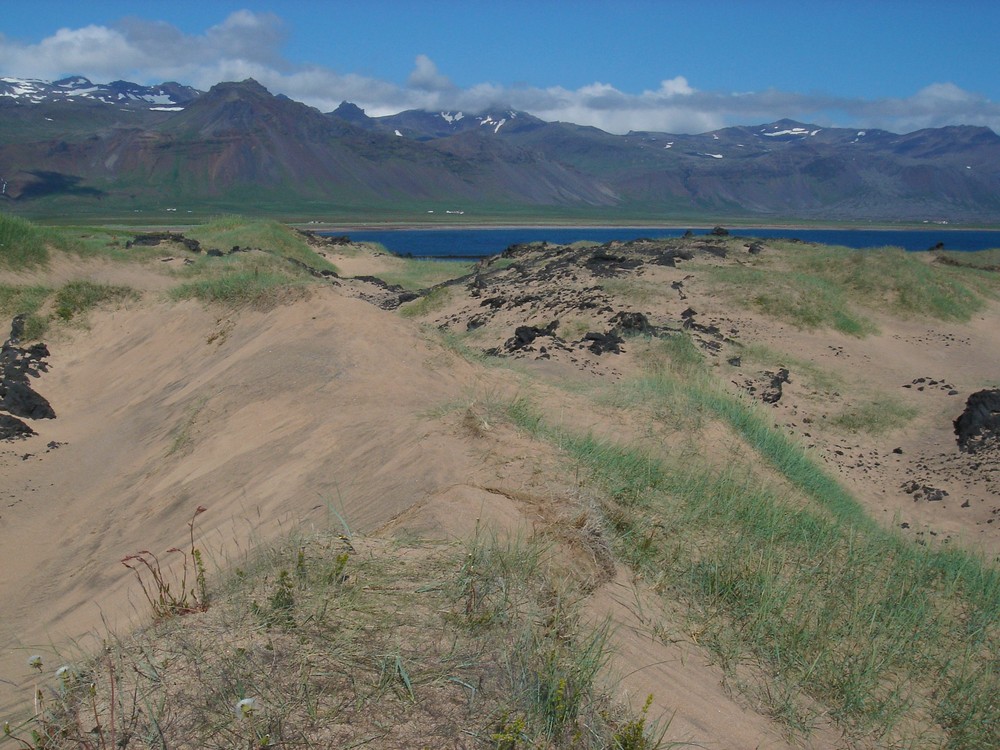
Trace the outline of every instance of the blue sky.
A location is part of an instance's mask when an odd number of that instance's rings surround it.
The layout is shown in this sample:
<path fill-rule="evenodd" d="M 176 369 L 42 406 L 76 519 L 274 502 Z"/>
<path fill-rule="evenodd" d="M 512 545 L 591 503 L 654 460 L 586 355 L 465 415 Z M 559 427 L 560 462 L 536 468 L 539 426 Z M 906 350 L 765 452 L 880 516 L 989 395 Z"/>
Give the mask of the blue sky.
<path fill-rule="evenodd" d="M 204 89 L 219 81 L 254 77 L 270 89 L 328 111 L 349 99 L 376 116 L 411 108 L 474 110 L 507 105 L 542 117 L 595 125 L 610 131 L 647 130 L 703 132 L 730 124 L 754 124 L 787 117 L 827 126 L 881 127 L 899 132 L 947 124 L 983 124 L 1000 131 L 1000 75 L 995 36 L 1000 26 L 1000 1 L 925 0 L 698 2 L 602 2 L 399 0 L 287 1 L 174 0 L 145 7 L 125 0 L 6 2 L 0 22 L 0 75 L 51 79 L 79 73 L 99 82 L 122 78 L 148 84 L 172 79 Z"/>

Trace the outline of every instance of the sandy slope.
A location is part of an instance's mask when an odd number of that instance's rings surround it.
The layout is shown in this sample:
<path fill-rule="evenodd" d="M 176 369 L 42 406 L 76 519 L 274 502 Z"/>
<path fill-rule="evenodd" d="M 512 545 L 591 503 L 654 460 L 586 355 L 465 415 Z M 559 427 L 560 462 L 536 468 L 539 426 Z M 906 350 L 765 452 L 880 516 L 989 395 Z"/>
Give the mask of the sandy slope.
<path fill-rule="evenodd" d="M 461 361 L 430 347 L 416 329 L 367 304 L 322 291 L 307 301 L 273 312 L 224 315 L 192 303 L 169 306 L 153 302 L 138 309 L 95 314 L 90 329 L 54 346 L 49 371 L 36 385 L 56 408 L 57 419 L 35 425 L 40 435 L 2 448 L 0 468 L 5 478 L 0 525 L 2 564 L 4 675 L 23 675 L 26 649 L 98 628 L 102 614 L 114 623 L 129 619 L 138 594 L 118 559 L 139 549 L 163 550 L 185 542 L 187 521 L 200 503 L 210 508 L 199 520 L 199 537 L 219 562 L 306 518 L 328 519 L 328 503 L 355 527 L 368 530 L 443 485 L 477 471 L 462 447 L 423 412 L 460 392 L 472 377 Z"/>
<path fill-rule="evenodd" d="M 140 304 L 92 314 L 87 330 L 68 331 L 51 342 L 50 370 L 35 385 L 57 410 L 57 419 L 32 425 L 40 434 L 23 442 L 0 444 L 0 602 L 0 716 L 25 700 L 33 684 L 25 659 L 37 651 L 49 661 L 98 644 L 107 626 L 124 628 L 146 617 L 146 602 L 119 558 L 135 551 L 185 547 L 188 520 L 199 504 L 209 508 L 198 520 L 198 542 L 218 567 L 240 559 L 252 545 L 303 523 L 340 523 L 337 513 L 357 531 L 447 538 L 469 536 L 480 523 L 554 538 L 564 552 L 566 569 L 591 577 L 595 593 L 589 611 L 617 622 L 614 672 L 623 678 L 617 689 L 637 705 L 651 692 L 660 718 L 674 714 L 670 737 L 716 748 L 788 747 L 779 726 L 724 690 L 721 671 L 691 640 L 669 644 L 652 636 L 643 613 L 653 600 L 585 536 L 572 531 L 588 504 L 554 452 L 509 428 L 492 426 L 483 399 L 545 392 L 548 406 L 584 428 L 601 427 L 603 415 L 570 391 L 544 384 L 627 376 L 637 365 L 629 353 L 597 355 L 578 347 L 526 351 L 517 357 L 526 373 L 474 365 L 442 347 L 416 323 L 355 298 L 350 284 L 318 286 L 308 298 L 264 312 L 160 301 L 165 278 L 157 268 L 102 269 L 99 273 L 148 290 Z M 809 431 L 806 420 L 819 421 L 832 402 L 807 392 L 795 370 L 776 409 L 779 420 L 810 443 L 885 522 L 974 542 L 993 554 L 1000 551 L 998 529 L 986 523 L 997 503 L 993 488 L 960 469 L 948 428 L 964 395 L 995 377 L 999 309 L 995 305 L 969 326 L 884 322 L 881 336 L 861 340 L 776 326 L 730 310 L 688 281 L 684 300 L 672 292 L 641 307 L 657 325 L 680 325 L 684 308 L 695 307 L 701 322 L 738 330 L 742 341 L 760 341 L 853 379 L 861 365 L 873 388 L 892 389 L 921 409 L 907 431 L 876 439 Z M 501 311 L 476 335 L 482 348 L 501 345 L 518 324 L 546 324 L 548 312 L 531 316 L 514 307 Z M 944 503 L 918 503 L 899 488 L 922 465 L 957 499 Z M 482 308 L 481 302 L 460 291 L 423 321 L 459 329 Z M 761 373 L 726 364 L 724 351 L 711 355 L 735 389 Z M 960 394 L 901 388 L 922 375 L 949 379 Z M 657 284 L 688 279 L 687 269 L 655 269 Z M 330 258 L 355 274 L 378 272 L 353 254 L 349 262 Z M 947 454 L 955 476 L 933 470 L 933 459 Z M 568 295 L 579 300 L 594 279 L 578 278 Z M 836 735 L 818 731 L 813 746 L 836 746 Z M 614 428 L 641 434 L 641 424 Z M 553 288 L 535 290 L 555 300 Z"/>

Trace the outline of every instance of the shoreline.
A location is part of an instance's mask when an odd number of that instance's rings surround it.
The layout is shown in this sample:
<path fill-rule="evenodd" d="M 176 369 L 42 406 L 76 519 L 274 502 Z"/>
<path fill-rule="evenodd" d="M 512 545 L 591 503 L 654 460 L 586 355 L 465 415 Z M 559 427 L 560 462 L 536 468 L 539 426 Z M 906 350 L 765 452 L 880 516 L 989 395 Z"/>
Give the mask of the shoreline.
<path fill-rule="evenodd" d="M 877 225 L 863 226 L 828 224 L 807 225 L 801 224 L 735 224 L 727 225 L 692 223 L 688 224 L 678 223 L 661 224 L 657 223 L 598 224 L 580 223 L 511 223 L 499 224 L 475 223 L 456 225 L 434 225 L 409 222 L 386 222 L 310 223 L 288 222 L 288 226 L 305 231 L 335 232 L 340 231 L 451 231 L 471 230 L 476 231 L 532 229 L 584 229 L 605 230 L 622 229 L 626 230 L 649 229 L 674 230 L 710 230 L 717 226 L 722 226 L 732 234 L 742 229 L 793 231 L 827 231 L 946 232 L 1000 232 L 1000 227 L 921 226 Z"/>
<path fill-rule="evenodd" d="M 296 230 L 329 233 L 346 233 L 360 231 L 384 232 L 401 231 L 462 231 L 574 229 L 589 230 L 658 230 L 707 232 L 719 225 L 736 236 L 742 230 L 869 232 L 917 232 L 929 234 L 937 233 L 990 232 L 1000 233 L 1000 225 L 879 224 L 863 225 L 847 223 L 791 223 L 769 222 L 760 223 L 680 222 L 649 222 L 631 221 L 619 223 L 612 222 L 534 221 L 493 223 L 489 222 L 449 223 L 434 223 L 414 221 L 305 221 L 273 219 Z M 128 223 L 119 221 L 48 222 L 34 218 L 28 220 L 43 226 L 63 227 L 67 226 L 98 227 L 112 230 L 141 232 L 156 231 L 183 232 L 203 226 L 208 222 L 163 223 L 147 222 Z"/>

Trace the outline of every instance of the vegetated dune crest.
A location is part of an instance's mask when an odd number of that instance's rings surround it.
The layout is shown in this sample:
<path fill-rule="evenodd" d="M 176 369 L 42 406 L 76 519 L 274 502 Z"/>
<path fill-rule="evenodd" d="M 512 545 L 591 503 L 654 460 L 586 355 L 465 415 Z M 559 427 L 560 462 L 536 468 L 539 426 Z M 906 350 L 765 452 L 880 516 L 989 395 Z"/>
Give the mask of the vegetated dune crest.
<path fill-rule="evenodd" d="M 643 345 L 622 339 L 618 354 L 597 353 L 611 313 L 620 312 L 618 303 L 601 306 L 623 274 L 636 273 L 646 293 L 629 301 L 657 326 L 685 328 L 703 345 L 712 370 L 738 390 L 760 393 L 778 363 L 761 361 L 768 346 L 816 369 L 793 364 L 774 408 L 775 420 L 812 447 L 886 525 L 908 524 L 914 534 L 945 535 L 996 554 L 996 530 L 985 523 L 992 510 L 986 490 L 957 470 L 952 480 L 977 504 L 917 502 L 900 487 L 907 481 L 933 482 L 933 456 L 951 454 L 949 427 L 965 396 L 993 377 L 998 311 L 995 301 L 966 325 L 878 317 L 879 334 L 866 338 L 800 328 L 733 306 L 685 266 L 624 267 L 612 257 L 582 268 L 621 265 L 598 281 L 575 268 L 575 280 L 497 276 L 482 288 L 498 300 L 492 307 L 462 286 L 408 319 L 347 295 L 338 284 L 316 286 L 303 299 L 264 311 L 162 301 L 163 277 L 153 267 L 127 270 L 129 284 L 148 290 L 141 302 L 93 313 L 86 328 L 62 330 L 50 344 L 49 370 L 36 383 L 58 416 L 35 426 L 38 436 L 0 446 L 0 472 L 5 478 L 0 523 L 2 625 L 0 709 L 21 705 L 32 689 L 25 659 L 38 649 L 94 648 L 106 627 L 123 630 L 149 616 L 141 592 L 119 560 L 132 552 L 184 546 L 195 507 L 209 508 L 196 520 L 199 542 L 216 570 L 244 559 L 255 544 L 305 524 L 332 525 L 390 537 L 469 538 L 481 524 L 550 538 L 568 572 L 593 579 L 589 612 L 614 622 L 620 691 L 637 705 L 651 692 L 657 717 L 673 716 L 669 738 L 722 747 L 785 747 L 784 729 L 727 689 L 723 672 L 692 639 L 665 639 L 653 626 L 663 619 L 641 581 L 602 561 L 601 550 L 581 535 L 589 491 L 556 449 L 491 416 L 491 404 L 527 398 L 561 425 L 602 435 L 657 441 L 647 425 L 611 414 L 588 390 L 610 382 L 625 382 L 642 367 Z M 875 392 L 896 391 L 918 414 L 906 425 L 875 436 L 809 428 L 867 398 L 856 391 L 861 370 Z M 515 363 L 506 368 L 486 367 L 444 346 L 420 324 L 475 333 L 465 344 L 498 352 Z M 709 461 L 726 462 L 738 441 L 722 427 L 691 440 Z M 733 342 L 757 345 L 758 366 L 729 350 Z M 920 378 L 954 386 L 958 396 L 936 387 L 901 389 Z M 813 732 L 814 746 L 835 746 L 837 734 L 820 728 Z M 519 304 L 509 294 L 516 285 L 535 297 Z M 367 270 L 355 252 L 349 265 L 357 276 Z M 708 267 L 717 261 L 711 253 L 693 260 Z"/>

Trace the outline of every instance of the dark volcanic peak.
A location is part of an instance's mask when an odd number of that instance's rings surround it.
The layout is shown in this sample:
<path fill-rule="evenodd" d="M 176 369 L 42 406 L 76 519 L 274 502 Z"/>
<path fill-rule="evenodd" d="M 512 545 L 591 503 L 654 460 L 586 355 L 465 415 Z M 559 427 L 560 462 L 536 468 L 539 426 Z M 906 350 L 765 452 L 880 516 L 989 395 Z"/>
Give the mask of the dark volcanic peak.
<path fill-rule="evenodd" d="M 263 102 L 278 99 L 269 90 L 253 78 L 249 78 L 239 82 L 220 82 L 211 87 L 209 91 L 200 98 L 200 102 L 210 102 L 242 100 Z M 307 106 L 285 97 L 280 97 L 289 102 L 293 102 L 299 106 Z"/>
<path fill-rule="evenodd" d="M 4 97 L 22 104 L 36 105 L 57 102 L 96 101 L 131 109 L 144 108 L 154 110 L 177 111 L 201 95 L 199 90 L 173 82 L 168 82 L 152 86 L 145 86 L 121 80 L 105 84 L 96 84 L 81 76 L 72 76 L 53 82 L 41 80 L 8 77 L 0 78 L 0 97 Z"/>
<path fill-rule="evenodd" d="M 371 122 L 371 118 L 367 116 L 364 110 L 355 104 L 345 101 L 343 101 L 336 109 L 328 114 L 332 116 L 363 127 L 367 127 Z"/>
<path fill-rule="evenodd" d="M 213 138 L 224 134 L 229 137 L 241 134 L 267 134 L 268 150 L 282 151 L 282 142 L 295 143 L 301 146 L 314 140 L 318 143 L 339 133 L 331 121 L 314 108 L 288 98 L 273 95 L 260 83 L 251 78 L 240 82 L 225 82 L 217 84 L 196 100 L 183 112 L 172 117 L 157 128 L 161 133 L 171 133 L 187 137 Z"/>

